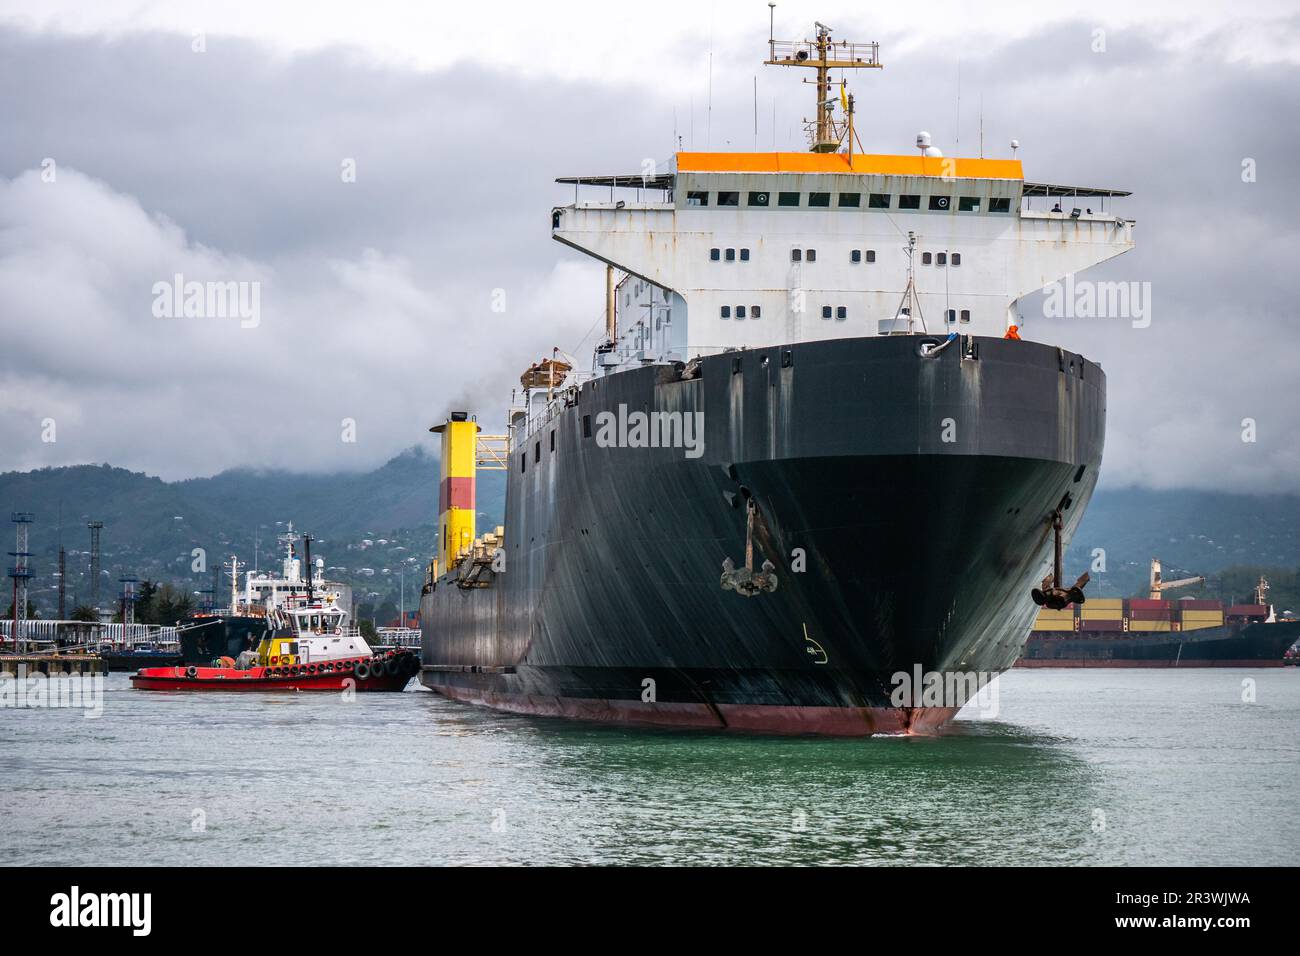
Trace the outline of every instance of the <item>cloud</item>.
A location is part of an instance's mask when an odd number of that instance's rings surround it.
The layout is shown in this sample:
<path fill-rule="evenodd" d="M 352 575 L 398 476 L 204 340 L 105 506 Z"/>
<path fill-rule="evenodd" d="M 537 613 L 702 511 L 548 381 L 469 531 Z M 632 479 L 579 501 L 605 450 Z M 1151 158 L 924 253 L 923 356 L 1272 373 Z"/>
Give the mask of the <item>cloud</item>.
<path fill-rule="evenodd" d="M 666 160 L 678 136 L 694 148 L 797 148 L 808 92 L 787 71 L 767 70 L 754 93 L 757 53 L 737 40 L 718 41 L 711 108 L 701 89 L 622 75 L 602 82 L 492 69 L 467 59 L 454 70 L 366 56 L 322 38 L 295 53 L 226 35 L 193 54 L 188 34 L 149 33 L 78 21 L 75 35 L 0 27 L 0 104 L 9 134 L 0 141 L 0 305 L 6 324 L 0 371 L 0 468 L 103 460 L 176 478 L 242 465 L 314 469 L 369 468 L 424 436 L 428 425 L 455 404 L 499 423 L 520 370 L 557 346 L 586 361 L 603 302 L 602 267 L 549 240 L 548 208 L 573 196 L 554 176 L 640 170 L 643 156 Z M 1138 250 L 1087 273 L 1087 279 L 1151 282 L 1154 320 L 1146 330 L 1118 320 L 1048 320 L 1035 297 L 1022 302 L 1027 336 L 1079 349 L 1107 369 L 1110 393 L 1105 482 L 1294 491 L 1300 462 L 1293 423 L 1296 357 L 1292 266 L 1300 252 L 1296 114 L 1300 69 L 1288 57 L 1244 56 L 1204 68 L 1225 45 L 1251 48 L 1241 31 L 1208 20 L 1174 31 L 1108 21 L 1105 53 L 1094 53 L 1092 20 L 1015 30 L 995 43 L 963 45 L 960 64 L 941 31 L 894 44 L 885 70 L 855 79 L 867 149 L 903 153 L 923 127 L 951 154 L 1003 156 L 1017 137 L 1029 179 L 1134 189 L 1123 211 L 1137 219 Z M 193 280 L 259 283 L 261 318 L 255 329 L 221 318 L 160 319 L 152 316 L 153 286 L 179 273 Z M 1261 19 L 1273 37 L 1297 36 L 1297 17 Z M 57 181 L 43 182 L 38 167 L 46 156 L 57 162 Z M 1242 418 L 1256 418 L 1258 441 L 1241 442 Z M 45 417 L 58 421 L 57 443 L 40 441 Z M 1241 162 L 1256 161 L 1257 182 L 1242 182 Z M 356 443 L 341 441 L 345 418 L 356 420 Z M 692 36 L 688 59 L 707 49 L 707 37 Z M 838 26 L 861 37 L 851 17 Z M 354 161 L 356 182 L 341 174 Z"/>

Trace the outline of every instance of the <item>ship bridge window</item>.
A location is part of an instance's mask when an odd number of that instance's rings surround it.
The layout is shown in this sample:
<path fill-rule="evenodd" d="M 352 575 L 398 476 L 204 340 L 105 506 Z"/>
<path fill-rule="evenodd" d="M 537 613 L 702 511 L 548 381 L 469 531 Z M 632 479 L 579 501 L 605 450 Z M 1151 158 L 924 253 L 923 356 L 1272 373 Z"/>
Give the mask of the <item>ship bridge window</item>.
<path fill-rule="evenodd" d="M 961 263 L 961 253 L 952 253 L 951 258 L 951 264 L 954 266 L 959 266 Z"/>
<path fill-rule="evenodd" d="M 868 208 L 886 209 L 890 208 L 891 194 L 881 194 L 873 193 L 869 195 Z"/>
<path fill-rule="evenodd" d="M 962 309 L 960 315 L 960 321 L 964 323 L 969 323 L 971 320 L 971 314 L 969 309 Z"/>
<path fill-rule="evenodd" d="M 815 249 L 806 249 L 805 252 L 805 260 L 808 262 L 815 262 L 817 254 Z"/>
<path fill-rule="evenodd" d="M 791 262 L 798 262 L 802 261 L 802 250 L 797 248 L 791 250 Z"/>
<path fill-rule="evenodd" d="M 750 250 L 747 248 L 740 248 L 740 261 L 749 261 L 750 255 Z"/>
<path fill-rule="evenodd" d="M 763 191 L 752 191 L 748 193 L 748 206 L 754 206 L 765 207 L 769 205 L 769 200 L 770 196 L 769 192 Z"/>
<path fill-rule="evenodd" d="M 899 209 L 920 209 L 920 195 L 900 195 L 899 200 Z"/>
<path fill-rule="evenodd" d="M 934 195 L 929 198 L 929 209 L 932 211 L 949 211 L 951 204 L 951 197 L 943 195 Z"/>
<path fill-rule="evenodd" d="M 838 206 L 842 208 L 856 208 L 860 206 L 860 193 L 840 193 L 838 196 Z"/>
<path fill-rule="evenodd" d="M 761 315 L 760 306 L 756 305 L 750 306 L 750 318 L 754 319 L 758 319 Z"/>
<path fill-rule="evenodd" d="M 708 207 L 709 193 L 706 191 L 688 191 L 687 195 L 686 204 L 689 207 Z"/>
<path fill-rule="evenodd" d="M 811 207 L 829 207 L 830 203 L 830 192 L 810 192 L 808 205 Z"/>
<path fill-rule="evenodd" d="M 922 265 L 930 265 L 932 262 L 932 253 L 928 252 L 924 252 L 922 255 Z"/>
<path fill-rule="evenodd" d="M 735 261 L 736 257 L 736 252 L 734 248 L 727 248 L 725 251 L 725 259 L 730 262 Z"/>
<path fill-rule="evenodd" d="M 859 263 L 861 260 L 861 250 L 853 249 L 851 252 L 850 258 L 852 263 Z"/>
<path fill-rule="evenodd" d="M 721 255 L 721 250 L 718 248 L 710 248 L 710 261 L 720 261 Z"/>
<path fill-rule="evenodd" d="M 832 316 L 832 306 L 823 306 L 822 311 L 822 319 L 830 319 Z"/>
<path fill-rule="evenodd" d="M 739 191 L 719 191 L 717 195 L 717 202 L 718 206 L 739 206 Z"/>
<path fill-rule="evenodd" d="M 942 266 L 947 264 L 947 255 L 944 251 L 937 254 L 937 264 Z"/>
<path fill-rule="evenodd" d="M 989 209 L 990 213 L 1007 213 L 1010 209 L 1010 202 L 1009 198 L 1003 197 L 995 197 L 990 200 Z"/>
<path fill-rule="evenodd" d="M 946 321 L 949 323 L 953 323 L 957 321 L 957 315 L 956 310 L 948 309 L 946 313 Z"/>
<path fill-rule="evenodd" d="M 780 192 L 778 195 L 778 206 L 785 207 L 798 207 L 800 204 L 800 193 L 796 192 Z"/>
<path fill-rule="evenodd" d="M 739 319 L 744 319 L 746 316 L 746 307 L 743 305 L 738 305 L 735 310 L 736 318 Z"/>
<path fill-rule="evenodd" d="M 964 212 L 978 212 L 980 208 L 980 199 L 976 197 L 963 196 L 959 198 L 959 211 Z"/>
<path fill-rule="evenodd" d="M 847 316 L 847 308 L 844 306 L 839 306 L 836 310 L 836 319 L 845 319 Z"/>
<path fill-rule="evenodd" d="M 731 307 L 727 305 L 722 305 L 720 308 L 720 314 L 721 318 L 727 319 L 731 317 Z"/>
<path fill-rule="evenodd" d="M 874 263 L 876 260 L 876 254 L 875 250 L 866 250 L 865 255 L 867 263 Z"/>

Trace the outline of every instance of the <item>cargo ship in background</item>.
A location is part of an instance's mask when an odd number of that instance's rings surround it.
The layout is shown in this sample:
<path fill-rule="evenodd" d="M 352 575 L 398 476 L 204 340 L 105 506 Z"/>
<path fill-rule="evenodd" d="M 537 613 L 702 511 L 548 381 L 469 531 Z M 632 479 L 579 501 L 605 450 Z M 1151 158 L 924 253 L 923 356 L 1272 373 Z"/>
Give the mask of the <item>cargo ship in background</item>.
<path fill-rule="evenodd" d="M 1287 653 L 1300 638 L 1300 620 L 1279 619 L 1267 600 L 1268 582 L 1261 577 L 1248 604 L 1227 604 L 1214 600 L 1165 600 L 1161 595 L 1167 589 L 1205 581 L 1200 577 L 1163 582 L 1158 558 L 1152 564 L 1148 599 L 1090 599 L 1082 606 L 1071 605 L 1061 610 L 1041 609 L 1018 667 L 1273 667 L 1292 662 Z"/>
<path fill-rule="evenodd" d="M 878 44 L 841 41 L 819 23 L 813 41 L 769 41 L 769 66 L 815 69 L 817 96 L 809 152 L 677 152 L 661 172 L 562 178 L 574 201 L 551 209 L 551 239 L 606 264 L 606 328 L 587 372 L 559 350 L 528 368 L 505 434 L 484 435 L 468 411 L 432 428 L 442 439 L 438 554 L 430 562 L 421 600 L 422 683 L 443 695 L 512 712 L 629 723 L 760 732 L 856 735 L 931 732 L 953 718 L 960 706 L 896 701 L 898 674 L 997 674 L 1019 658 L 1039 600 L 1060 607 L 1086 584 L 1086 574 L 1067 589 L 1053 556 L 1076 529 L 1095 486 L 1104 445 L 1106 378 L 1096 363 L 1055 345 L 1020 340 L 1016 304 L 1021 297 L 1133 248 L 1133 223 L 1105 207 L 1127 191 L 1026 181 L 1019 159 L 948 158 L 921 132 L 911 154 L 865 154 L 853 96 L 831 73 L 880 67 Z M 475 531 L 475 474 L 480 465 L 507 471 L 505 526 L 481 537 Z"/>
<path fill-rule="evenodd" d="M 268 628 L 267 614 L 292 601 L 302 599 L 310 590 L 351 613 L 351 587 L 324 580 L 323 560 L 318 559 L 313 563 L 310 553 L 311 536 L 294 532 L 293 523 L 289 522 L 286 532 L 277 536 L 284 549 L 280 575 L 246 569 L 241 592 L 238 560 L 232 556 L 230 571 L 230 597 L 228 606 L 193 612 L 181 623 L 179 633 L 181 664 L 202 665 L 223 657 L 237 659 L 241 653 L 258 647 Z"/>

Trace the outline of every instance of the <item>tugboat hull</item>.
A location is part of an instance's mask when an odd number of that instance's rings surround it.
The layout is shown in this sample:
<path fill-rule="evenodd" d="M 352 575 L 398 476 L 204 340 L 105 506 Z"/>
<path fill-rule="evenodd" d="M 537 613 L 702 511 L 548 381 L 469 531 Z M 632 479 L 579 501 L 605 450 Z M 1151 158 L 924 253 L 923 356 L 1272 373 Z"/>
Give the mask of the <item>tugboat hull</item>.
<path fill-rule="evenodd" d="M 130 678 L 135 689 L 159 691 L 334 691 L 348 690 L 401 692 L 418 669 L 412 655 L 399 655 L 386 659 L 340 662 L 329 669 L 255 667 L 244 669 L 209 667 L 163 667 L 142 669 Z"/>

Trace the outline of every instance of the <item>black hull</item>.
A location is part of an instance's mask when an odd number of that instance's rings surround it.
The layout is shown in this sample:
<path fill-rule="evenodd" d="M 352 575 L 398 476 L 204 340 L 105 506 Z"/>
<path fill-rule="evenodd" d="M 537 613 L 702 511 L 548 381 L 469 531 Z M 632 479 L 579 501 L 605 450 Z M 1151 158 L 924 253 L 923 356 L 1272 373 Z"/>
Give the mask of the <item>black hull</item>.
<path fill-rule="evenodd" d="M 1180 665 L 1195 666 L 1202 665 L 1236 666 L 1252 663 L 1280 667 L 1286 650 L 1300 638 L 1300 621 L 1280 621 L 1273 623 L 1230 623 L 1223 626 L 1179 633 L 1087 632 L 1059 634 L 1034 632 L 1026 645 L 1023 661 L 1045 667 L 1047 662 L 1066 661 Z"/>
<path fill-rule="evenodd" d="M 914 336 L 817 342 L 706 358 L 699 379 L 680 381 L 680 370 L 649 366 L 584 385 L 576 404 L 513 450 L 507 490 L 506 570 L 483 588 L 462 589 L 446 575 L 422 598 L 424 684 L 455 696 L 521 711 L 696 725 L 845 732 L 908 728 L 928 718 L 893 706 L 893 674 L 921 670 L 1001 673 L 1018 658 L 1036 611 L 1028 592 L 1050 567 L 1049 514 L 1068 493 L 1065 536 L 1076 528 L 1096 481 L 1103 446 L 1105 379 L 1099 368 L 1070 353 L 1031 343 L 978 338 L 978 359 L 964 360 L 956 344 L 934 358 L 922 358 Z M 689 459 L 680 448 L 605 448 L 584 434 L 583 421 L 623 406 L 630 410 L 704 412 L 703 456 Z M 723 558 L 744 563 L 747 493 L 758 503 L 754 567 L 767 558 L 776 565 L 777 591 L 748 599 L 719 586 Z"/>
<path fill-rule="evenodd" d="M 236 658 L 245 650 L 255 650 L 268 626 L 264 617 L 231 615 L 219 617 L 189 619 L 182 623 L 180 638 L 182 663 L 186 665 L 206 666 L 222 656 Z"/>

